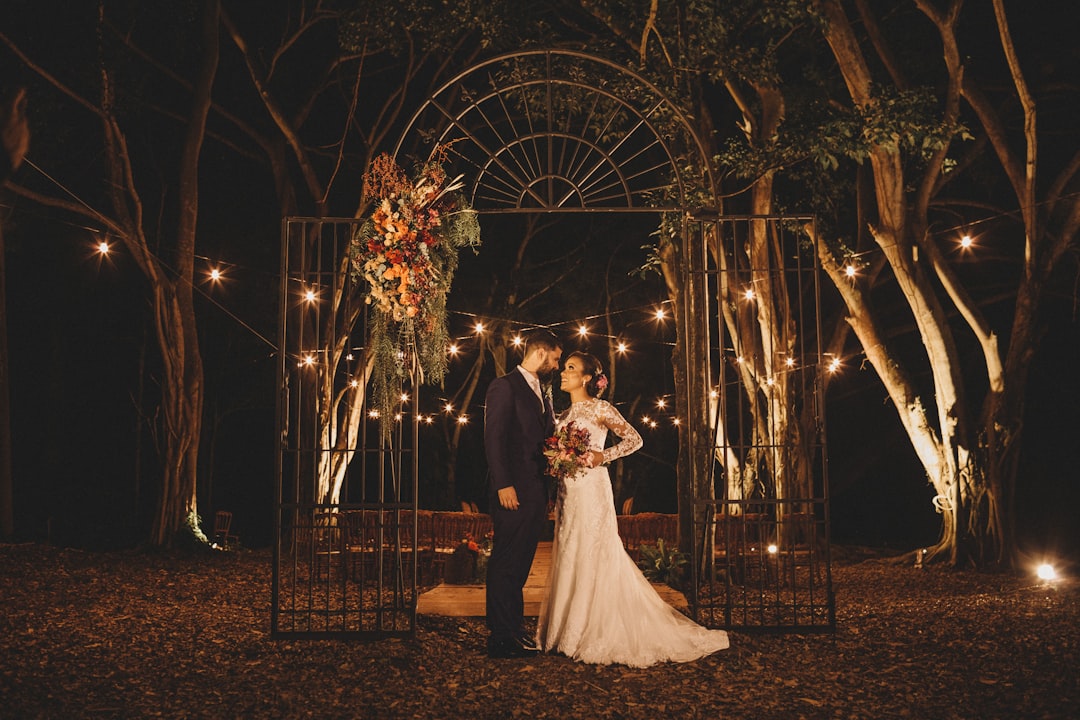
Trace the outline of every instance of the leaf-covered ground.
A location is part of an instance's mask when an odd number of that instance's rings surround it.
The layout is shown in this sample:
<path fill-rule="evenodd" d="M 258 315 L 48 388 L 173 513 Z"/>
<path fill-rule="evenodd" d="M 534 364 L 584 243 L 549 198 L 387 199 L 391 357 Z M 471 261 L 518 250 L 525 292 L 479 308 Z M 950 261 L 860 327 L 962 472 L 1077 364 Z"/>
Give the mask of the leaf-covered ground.
<path fill-rule="evenodd" d="M 178 553 L 95 553 L 30 544 L 0 546 L 0 718 L 10 718 L 648 718 L 1080 718 L 1080 593 L 1074 580 L 1047 587 L 1028 577 L 914 568 L 889 559 L 838 551 L 833 570 L 839 625 L 836 635 L 733 635 L 731 649 L 693 663 L 640 670 L 582 665 L 560 656 L 494 661 L 483 655 L 485 631 L 479 619 L 421 617 L 417 637 L 368 642 L 273 640 L 269 637 L 270 555 L 259 550 L 197 555 Z"/>

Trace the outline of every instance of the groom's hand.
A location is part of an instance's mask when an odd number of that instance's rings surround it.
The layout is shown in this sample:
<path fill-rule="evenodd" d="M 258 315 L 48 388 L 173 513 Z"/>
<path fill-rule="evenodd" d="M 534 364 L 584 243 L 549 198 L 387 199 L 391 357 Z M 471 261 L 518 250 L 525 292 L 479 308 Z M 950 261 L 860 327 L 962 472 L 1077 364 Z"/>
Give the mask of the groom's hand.
<path fill-rule="evenodd" d="M 501 507 L 507 510 L 517 510 L 519 507 L 519 503 L 515 488 L 512 485 L 498 490 L 498 497 Z"/>

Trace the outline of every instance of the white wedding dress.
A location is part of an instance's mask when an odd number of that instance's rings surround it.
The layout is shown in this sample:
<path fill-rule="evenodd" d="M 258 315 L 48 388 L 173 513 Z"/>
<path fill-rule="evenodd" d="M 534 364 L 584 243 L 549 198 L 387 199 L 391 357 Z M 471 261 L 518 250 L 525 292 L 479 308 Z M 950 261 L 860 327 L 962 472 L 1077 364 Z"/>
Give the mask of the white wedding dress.
<path fill-rule="evenodd" d="M 537 634 L 538 645 L 545 651 L 557 651 L 581 662 L 645 667 L 664 661 L 687 662 L 729 647 L 727 633 L 702 627 L 662 600 L 625 551 L 618 530 L 611 485 L 607 468 L 600 466 L 582 471 L 565 481 L 559 493 L 549 581 L 540 612 Z M 597 398 L 575 403 L 557 419 L 559 429 L 571 421 L 590 430 L 590 448 L 603 452 L 605 463 L 633 452 L 643 446 L 640 436 L 612 405 Z M 608 429 L 622 441 L 604 450 Z"/>

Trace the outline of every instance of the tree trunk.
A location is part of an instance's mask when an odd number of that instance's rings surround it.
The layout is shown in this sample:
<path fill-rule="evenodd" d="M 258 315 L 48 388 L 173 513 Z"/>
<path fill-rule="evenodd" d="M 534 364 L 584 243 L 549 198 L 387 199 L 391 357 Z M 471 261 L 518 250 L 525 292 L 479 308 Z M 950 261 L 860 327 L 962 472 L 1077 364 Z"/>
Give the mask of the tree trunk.
<path fill-rule="evenodd" d="M 162 396 L 164 426 L 162 491 L 159 510 L 152 531 L 152 542 L 157 545 L 168 544 L 186 525 L 200 542 L 206 540 L 198 525 L 197 478 L 199 440 L 201 435 L 203 392 L 203 371 L 193 301 L 194 264 L 198 209 L 198 168 L 211 102 L 211 92 L 219 61 L 219 0 L 205 0 L 202 19 L 203 64 L 194 87 L 193 106 L 181 155 L 179 190 L 179 208 L 174 266 L 177 279 L 168 281 L 161 274 L 155 291 L 154 305 L 159 345 L 164 366 Z"/>

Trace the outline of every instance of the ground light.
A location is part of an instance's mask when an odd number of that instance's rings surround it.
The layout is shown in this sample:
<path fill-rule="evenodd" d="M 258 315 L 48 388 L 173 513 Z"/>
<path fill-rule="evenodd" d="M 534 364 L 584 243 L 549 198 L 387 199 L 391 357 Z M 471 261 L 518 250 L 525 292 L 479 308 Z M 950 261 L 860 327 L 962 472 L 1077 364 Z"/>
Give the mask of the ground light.
<path fill-rule="evenodd" d="M 1049 563 L 1042 563 L 1037 567 L 1036 571 L 1037 577 L 1045 582 L 1051 582 L 1057 580 L 1058 576 L 1053 566 Z"/>

